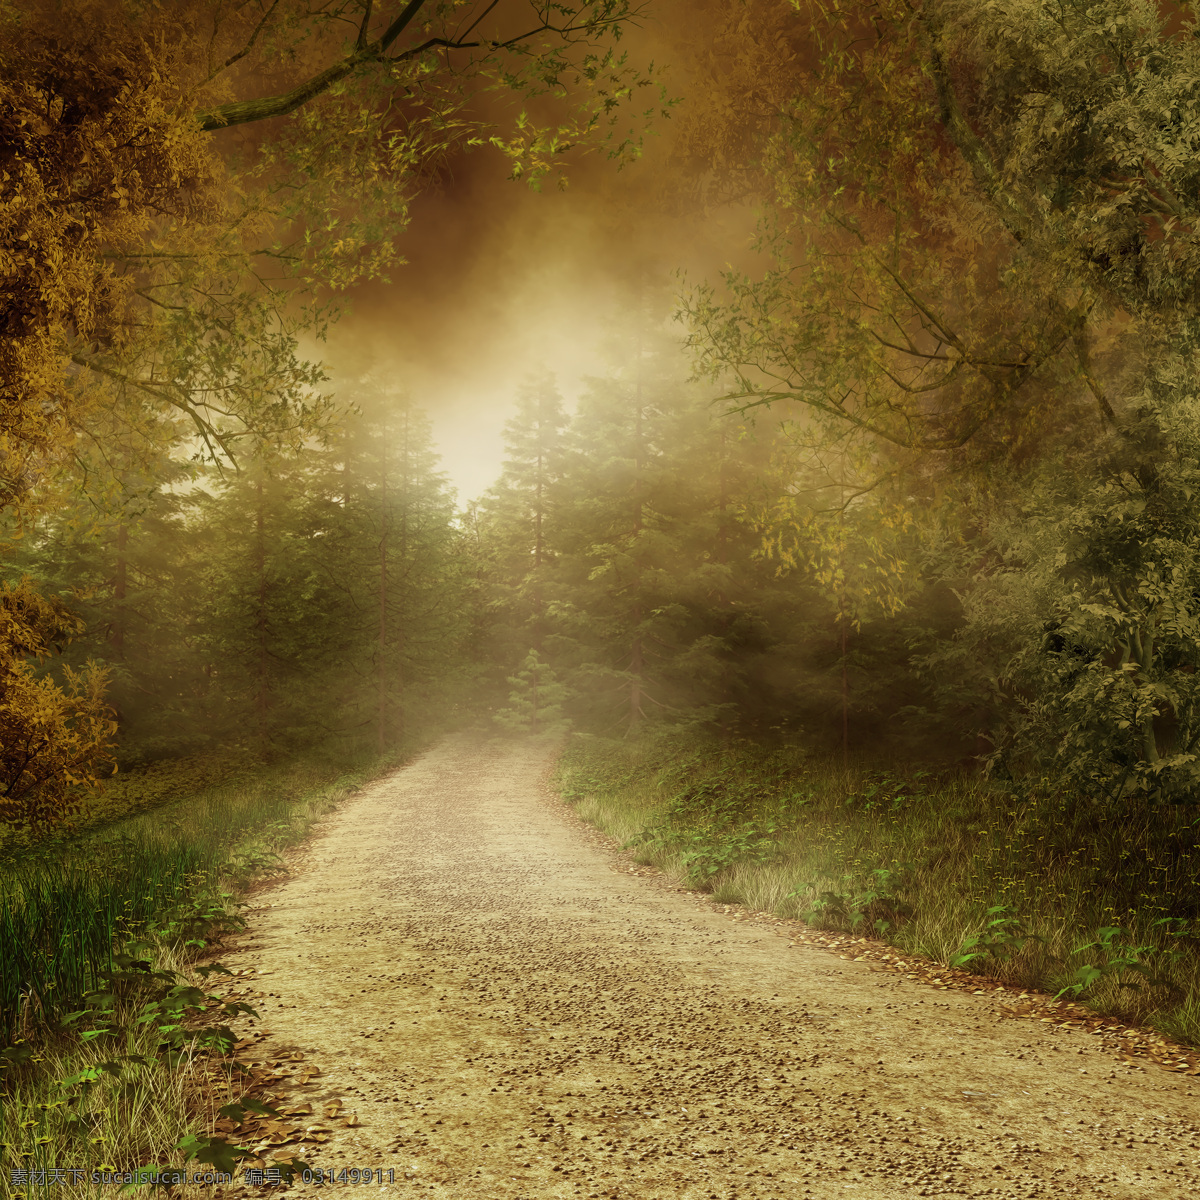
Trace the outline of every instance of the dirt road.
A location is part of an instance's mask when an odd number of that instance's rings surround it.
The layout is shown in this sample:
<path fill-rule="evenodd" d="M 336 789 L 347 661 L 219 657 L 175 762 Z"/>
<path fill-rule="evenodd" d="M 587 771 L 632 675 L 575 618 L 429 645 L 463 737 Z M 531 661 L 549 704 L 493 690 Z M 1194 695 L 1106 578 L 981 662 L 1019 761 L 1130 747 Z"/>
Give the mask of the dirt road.
<path fill-rule="evenodd" d="M 302 1156 L 320 1168 L 384 1169 L 384 1193 L 478 1200 L 512 1197 L 626 1197 L 630 1200 L 945 1196 L 1179 1198 L 1200 1194 L 1200 1114 L 1195 1080 L 1121 1066 L 1080 1033 L 1001 1019 L 989 999 L 938 991 L 816 949 L 792 946 L 768 928 L 736 922 L 663 882 L 630 876 L 545 787 L 550 752 L 531 744 L 487 745 L 452 739 L 365 791 L 327 822 L 293 877 L 261 895 L 243 945 L 223 961 L 244 973 L 259 969 L 265 1058 L 295 1053 L 321 1073 L 293 1087 L 329 1140 Z M 342 1102 L 335 1120 L 321 1117 L 329 1101 Z"/>

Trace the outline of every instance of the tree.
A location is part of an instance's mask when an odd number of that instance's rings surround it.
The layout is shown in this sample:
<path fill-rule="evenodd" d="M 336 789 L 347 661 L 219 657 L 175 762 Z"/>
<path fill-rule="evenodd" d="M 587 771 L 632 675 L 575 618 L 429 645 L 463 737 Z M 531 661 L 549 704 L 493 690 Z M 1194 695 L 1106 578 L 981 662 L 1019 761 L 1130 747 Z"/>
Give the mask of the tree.
<path fill-rule="evenodd" d="M 1052 261 L 1008 235 L 1000 213 L 981 201 L 971 168 L 947 139 L 921 55 L 921 19 L 900 2 L 849 16 L 815 3 L 801 6 L 818 54 L 798 63 L 796 89 L 781 122 L 760 150 L 772 207 L 761 231 L 761 245 L 775 260 L 759 280 L 731 271 L 724 300 L 710 287 L 697 288 L 686 307 L 701 368 L 730 380 L 729 398 L 738 404 L 799 403 L 828 445 L 855 441 L 875 451 L 854 454 L 870 481 L 887 469 L 914 471 L 926 463 L 1017 452 L 1055 433 L 1055 423 L 1077 415 L 1085 382 L 1086 322 L 1096 315 L 1094 299 L 1067 296 Z"/>
<path fill-rule="evenodd" d="M 103 666 L 108 679 L 107 699 L 117 722 L 121 765 L 211 746 L 209 723 L 199 719 L 197 708 L 208 682 L 191 634 L 203 593 L 193 542 L 197 531 L 189 519 L 197 497 L 187 487 L 188 475 L 162 468 L 161 478 L 182 486 L 164 486 L 113 466 L 121 490 L 110 504 L 88 494 L 65 498 L 53 509 L 26 520 L 23 536 L 15 540 L 8 557 L 10 577 L 26 576 L 40 593 L 67 607 L 83 625 L 58 660 L 80 672 L 90 660 Z"/>
<path fill-rule="evenodd" d="M 298 350 L 301 333 L 320 335 L 334 314 L 330 298 L 360 279 L 380 277 L 398 257 L 393 238 L 407 226 L 409 204 L 454 151 L 488 145 L 506 157 L 513 175 L 534 184 L 560 171 L 572 147 L 603 146 L 618 160 L 636 151 L 639 114 L 628 132 L 623 115 L 650 76 L 629 66 L 615 45 L 636 10 L 625 0 L 532 7 L 525 22 L 520 4 L 414 0 L 377 11 L 372 1 L 327 7 L 282 0 L 235 6 L 219 1 L 148 6 L 75 0 L 67 5 L 0 6 L 0 506 L 32 515 L 71 487 L 81 444 L 99 448 L 91 466 L 105 468 L 116 428 L 128 433 L 118 474 L 156 465 L 164 441 L 198 460 L 221 464 L 298 452 L 333 419 L 334 405 L 318 390 L 324 373 Z M 493 122 L 476 100 L 487 91 L 507 93 L 517 110 Z M 129 592 L 118 581 L 115 636 L 120 645 Z M 37 633 L 31 629 L 0 648 L 4 662 Z"/>
<path fill-rule="evenodd" d="M 769 714 L 774 724 L 795 690 L 795 658 L 781 652 L 783 624 L 797 625 L 788 582 L 776 582 L 774 568 L 757 557 L 761 539 L 746 517 L 769 442 L 756 440 L 748 424 L 734 429 L 711 405 L 711 394 L 680 379 L 674 344 L 657 327 L 651 310 L 633 316 L 643 326 L 622 330 L 613 338 L 614 367 L 606 377 L 589 380 L 567 432 L 559 503 L 548 539 L 556 566 L 547 588 L 553 633 L 545 639 L 557 671 L 575 692 L 571 712 L 590 723 L 634 733 L 650 722 L 703 722 L 726 728 L 741 720 L 753 725 Z"/>
<path fill-rule="evenodd" d="M 511 662 L 525 645 L 544 655 L 551 624 L 547 618 L 547 606 L 554 590 L 555 552 L 552 540 L 558 513 L 563 503 L 564 431 L 568 418 L 553 376 L 546 372 L 531 376 L 516 394 L 516 413 L 504 426 L 505 458 L 499 479 L 480 503 L 481 532 L 486 539 L 489 567 L 492 654 L 502 662 Z"/>
<path fill-rule="evenodd" d="M 0 822 L 13 828 L 39 831 L 68 817 L 72 807 L 69 788 L 94 782 L 96 769 L 108 759 L 115 725 L 103 702 L 106 677 L 103 669 L 91 663 L 80 673 L 65 666 L 63 686 L 37 674 L 30 660 L 44 660 L 80 630 L 80 623 L 60 605 L 44 600 L 25 581 L 15 586 L 0 582 Z"/>
<path fill-rule="evenodd" d="M 1072 490 L 1057 479 L 1044 490 L 1059 501 L 1043 525 L 1059 568 L 1039 639 L 1026 639 L 1005 672 L 1020 702 L 1013 750 L 1052 759 L 1071 781 L 1100 798 L 1193 796 L 1196 780 L 1195 622 L 1194 379 L 1200 287 L 1194 232 L 1198 218 L 1191 147 L 1200 127 L 1194 82 L 1199 64 L 1194 13 L 1138 4 L 1027 4 L 991 10 L 981 19 L 955 4 L 925 14 L 922 31 L 942 125 L 1013 242 L 1042 258 L 1056 273 L 1059 291 L 1096 316 L 1124 325 L 1121 360 L 1093 363 L 1082 326 L 1074 339 L 1080 375 L 1093 397 L 1105 427 L 1089 456 L 1092 474 Z M 952 64 L 966 60 L 975 67 L 969 92 Z"/>
<path fill-rule="evenodd" d="M 328 412 L 312 391 L 320 373 L 296 353 L 300 329 L 320 330 L 328 312 L 317 292 L 339 292 L 358 279 L 379 277 L 397 257 L 394 238 L 407 224 L 409 203 L 453 150 L 491 144 L 507 157 L 515 175 L 536 183 L 565 164 L 571 146 L 605 144 L 617 159 L 636 151 L 636 135 L 623 136 L 622 112 L 648 76 L 629 67 L 614 45 L 634 11 L 627 0 L 533 7 L 524 21 L 521 5 L 414 0 L 387 10 L 310 7 L 283 0 L 261 5 L 189 4 L 167 8 L 108 7 L 80 0 L 70 9 L 0 10 L 0 245 L 6 254 L 0 318 L 7 335 L 0 361 L 0 421 L 6 502 L 28 493 L 46 462 L 61 459 L 88 410 L 95 383 L 111 383 L 126 402 L 189 420 L 210 455 L 230 456 L 238 441 L 267 436 L 299 444 Z M 539 106 L 559 119 L 540 123 L 522 109 L 509 132 L 470 107 L 479 94 L 491 89 Z M 218 150 L 214 131 L 263 125 L 253 142 Z M 271 93 L 239 99 L 235 87 Z"/>
<path fill-rule="evenodd" d="M 923 509 L 931 542 L 967 532 L 974 549 L 950 556 L 958 573 L 975 553 L 965 584 L 960 644 L 925 658 L 961 664 L 974 648 L 985 652 L 979 710 L 993 713 L 987 735 L 1025 761 L 1053 762 L 1075 783 L 1111 794 L 1184 795 L 1195 782 L 1187 633 L 1192 623 L 1190 377 L 1196 354 L 1195 166 L 1197 46 L 1193 13 L 1142 3 L 887 3 L 854 13 L 817 2 L 796 4 L 817 54 L 796 62 L 796 99 L 759 145 L 773 203 L 762 237 L 775 262 L 759 279 L 729 274 L 725 293 L 699 288 L 686 308 L 701 366 L 729 380 L 734 404 L 795 403 L 807 414 L 800 424 L 814 451 L 844 464 L 853 495 L 886 509 L 899 492 L 909 510 Z M 989 489 L 996 518 L 986 527 L 954 503 Z M 1014 563 L 1041 579 L 1038 587 L 1014 586 Z M 1069 462 L 1087 467 L 1084 478 L 1049 468 Z"/>
<path fill-rule="evenodd" d="M 265 454 L 199 500 L 188 530 L 200 568 L 200 601 L 191 636 L 205 663 L 211 687 L 201 706 L 206 727 L 225 740 L 246 742 L 267 757 L 335 743 L 390 751 L 435 714 L 457 676 L 467 605 L 458 595 L 465 587 L 452 496 L 438 468 L 424 415 L 402 396 L 367 379 L 356 388 L 363 414 L 347 413 L 323 445 L 295 455 Z"/>
<path fill-rule="evenodd" d="M 494 721 L 507 732 L 537 734 L 559 732 L 566 727 L 563 704 L 567 698 L 567 690 L 558 680 L 555 673 L 548 663 L 543 662 L 535 649 L 530 649 L 516 674 L 507 679 L 512 688 L 506 706 L 496 711 Z"/>
<path fill-rule="evenodd" d="M 429 704 L 457 674 L 465 608 L 460 599 L 465 584 L 458 558 L 459 531 L 455 527 L 454 498 L 433 449 L 428 418 L 407 396 L 385 389 L 368 398 L 368 417 L 360 422 L 345 462 L 345 471 L 359 475 L 348 488 L 348 513 L 376 559 L 370 568 L 363 562 L 360 579 L 374 581 L 375 639 L 370 651 L 376 696 L 376 739 L 380 752 L 400 742 L 422 700 Z M 329 568 L 345 571 L 347 554 L 345 546 Z"/>

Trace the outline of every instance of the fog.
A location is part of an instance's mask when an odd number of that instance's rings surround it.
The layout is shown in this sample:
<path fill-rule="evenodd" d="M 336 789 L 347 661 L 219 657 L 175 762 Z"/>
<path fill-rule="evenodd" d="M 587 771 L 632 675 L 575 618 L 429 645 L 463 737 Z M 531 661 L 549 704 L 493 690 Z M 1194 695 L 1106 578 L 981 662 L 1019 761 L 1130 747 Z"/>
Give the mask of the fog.
<path fill-rule="evenodd" d="M 950 1191 L 1030 1196 L 1071 1194 L 1200 1194 L 1187 1080 L 1128 1091 L 1103 1053 L 1200 1075 L 1200 188 L 1200 27 L 1190 12 L 1118 0 L 832 5 L 819 0 L 646 0 L 619 38 L 622 0 L 578 6 L 529 0 L 170 0 L 150 5 L 58 0 L 6 9 L 0 24 L 0 947 L 0 1141 L 27 1186 L 103 1161 L 143 1184 L 150 1164 L 240 1166 L 252 1191 L 303 1167 L 396 1162 L 404 1186 L 449 1196 L 799 1195 L 854 1177 L 871 1196 L 941 1178 Z M 961 1078 L 901 1022 L 865 1061 L 860 1029 L 893 1020 L 878 988 L 931 986 L 981 1008 L 955 1035 Z M 716 922 L 736 910 L 806 948 L 789 992 L 784 939 L 754 935 L 759 1001 L 713 960 Z M 569 122 L 613 102 L 625 129 L 667 103 L 622 169 Z M 1055 1151 L 1030 1092 L 1092 1101 L 1102 1086 L 1113 1105 Z M 1003 1014 L 1086 1026 L 1095 1063 L 992 1030 Z M 847 1015 L 842 1042 L 799 1046 L 805 986 Z M 537 190 L 507 177 L 558 150 L 561 133 L 565 175 Z M 656 944 L 672 944 L 660 1014 L 644 1004 Z M 689 968 L 665 901 L 688 922 L 711 900 Z M 667 100 L 627 85 L 620 55 L 665 81 Z M 600 927 L 646 889 L 648 925 Z M 1139 1150 L 1121 1113 L 1161 1109 Z M 945 1127 L 925 1144 L 896 1104 Z M 868 961 L 907 978 L 851 979 Z M 677 1001 L 698 980 L 698 1026 Z"/>
<path fill-rule="evenodd" d="M 707 205 L 697 198 L 695 155 L 683 162 L 678 144 L 680 128 L 689 118 L 687 47 L 680 42 L 674 6 L 665 5 L 630 37 L 630 55 L 666 64 L 667 90 L 680 101 L 669 119 L 658 119 L 638 160 L 618 168 L 599 152 L 572 160 L 563 191 L 549 181 L 540 192 L 507 177 L 507 161 L 488 146 L 455 156 L 437 184 L 414 201 L 411 225 L 395 242 L 406 263 L 390 271 L 390 279 L 354 288 L 346 298 L 346 312 L 318 352 L 328 364 L 334 389 L 367 371 L 406 391 L 430 415 L 445 468 L 464 503 L 492 484 L 501 460 L 500 434 L 522 377 L 544 368 L 553 372 L 569 405 L 585 376 L 605 370 L 604 333 L 639 298 L 653 292 L 664 321 L 670 321 L 674 297 L 691 284 L 714 278 L 727 263 L 750 264 L 755 212 L 748 204 Z"/>

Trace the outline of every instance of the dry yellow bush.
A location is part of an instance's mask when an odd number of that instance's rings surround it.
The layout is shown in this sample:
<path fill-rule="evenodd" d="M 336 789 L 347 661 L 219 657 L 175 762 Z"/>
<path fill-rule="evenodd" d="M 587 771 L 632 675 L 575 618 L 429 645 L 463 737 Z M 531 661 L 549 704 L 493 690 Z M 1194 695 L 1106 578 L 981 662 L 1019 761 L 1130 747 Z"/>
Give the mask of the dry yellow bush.
<path fill-rule="evenodd" d="M 0 582 L 0 821 L 11 827 L 39 831 L 70 817 L 72 788 L 95 781 L 96 773 L 108 761 L 116 724 L 105 700 L 106 670 L 91 662 L 81 672 L 65 668 L 63 685 L 39 673 L 33 663 L 43 660 L 80 630 L 79 621 L 56 602 L 43 598 L 25 580 L 15 586 Z"/>

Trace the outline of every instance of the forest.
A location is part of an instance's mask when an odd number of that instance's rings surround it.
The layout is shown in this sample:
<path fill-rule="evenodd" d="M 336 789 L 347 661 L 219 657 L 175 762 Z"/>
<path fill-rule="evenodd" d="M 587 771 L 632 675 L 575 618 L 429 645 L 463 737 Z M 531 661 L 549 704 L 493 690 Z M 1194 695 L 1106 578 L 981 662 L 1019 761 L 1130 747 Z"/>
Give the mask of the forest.
<path fill-rule="evenodd" d="M 0 1169 L 0 1195 L 27 1195 L 10 1170 L 96 1156 L 128 1169 L 165 1157 L 230 1168 L 237 1148 L 200 1114 L 230 1078 L 238 1004 L 197 973 L 241 923 L 240 905 L 326 813 L 442 737 L 556 745 L 555 785 L 579 813 L 649 864 L 718 901 L 893 945 L 905 956 L 1082 1004 L 1186 1048 L 1200 1043 L 1200 23 L 1183 0 L 876 0 L 846 9 L 818 0 L 591 0 L 567 5 L 507 0 L 0 1 Z M 566 304 L 536 272 L 557 255 L 602 298 L 557 350 L 502 352 L 501 339 Z M 474 496 L 450 477 L 440 379 L 484 389 L 452 421 L 493 420 L 499 445 Z M 511 288 L 524 271 L 546 292 L 537 311 Z M 554 203 L 577 205 L 540 240 L 533 228 Z"/>

